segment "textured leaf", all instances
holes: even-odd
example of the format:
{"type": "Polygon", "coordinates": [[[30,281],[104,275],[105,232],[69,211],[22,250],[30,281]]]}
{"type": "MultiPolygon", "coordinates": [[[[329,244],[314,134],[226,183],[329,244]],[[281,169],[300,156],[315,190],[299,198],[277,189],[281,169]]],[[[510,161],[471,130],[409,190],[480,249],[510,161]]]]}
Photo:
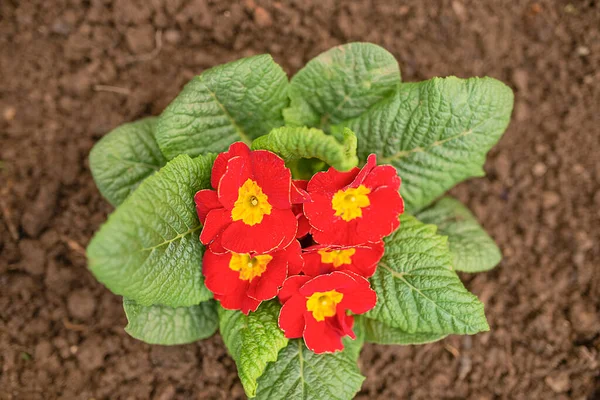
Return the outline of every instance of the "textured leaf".
{"type": "Polygon", "coordinates": [[[91,172],[98,188],[104,197],[114,206],[121,204],[126,197],[146,178],[161,168],[166,162],[155,140],[153,132],[158,118],[152,117],[122,125],[104,136],[91,150],[89,158],[91,172]]]}
{"type": "Polygon", "coordinates": [[[277,360],[278,352],[287,345],[288,339],[284,337],[283,331],[278,327],[278,318],[281,305],[276,301],[263,302],[256,312],[252,312],[247,316],[239,311],[232,311],[219,308],[220,330],[224,342],[237,366],[239,376],[245,391],[249,397],[255,397],[257,386],[257,380],[263,373],[268,363],[277,360]]]}
{"type": "Polygon", "coordinates": [[[445,197],[417,215],[418,219],[425,223],[437,225],[439,234],[448,236],[449,246],[453,256],[453,265],[456,270],[468,272],[477,272],[490,270],[500,262],[502,256],[500,251],[492,239],[479,224],[473,214],[459,201],[450,197],[445,197]]]}
{"type": "Polygon", "coordinates": [[[280,351],[277,361],[268,365],[266,370],[258,381],[258,389],[256,398],[262,400],[276,399],[321,400],[350,400],[360,389],[364,378],[360,373],[357,363],[358,358],[363,341],[362,334],[357,333],[357,338],[354,342],[348,338],[344,338],[345,350],[329,354],[316,354],[308,349],[306,347],[301,339],[290,340],[288,345],[280,351]]]}
{"type": "Polygon", "coordinates": [[[350,43],[328,50],[307,63],[291,80],[289,88],[290,107],[283,111],[287,125],[318,127],[326,130],[329,125],[337,124],[359,116],[375,104],[393,93],[401,79],[398,64],[394,57],[383,48],[369,43],[350,43]]]}
{"type": "Polygon", "coordinates": [[[108,220],[94,236],[87,249],[88,264],[95,276],[113,292],[133,300],[142,305],[160,304],[175,307],[194,305],[213,297],[204,284],[201,268],[204,248],[199,241],[200,226],[195,208],[193,197],[198,190],[210,187],[210,174],[215,155],[209,155],[192,159],[186,155],[181,155],[170,162],[158,172],[148,178],[109,216],[108,220]]]}
{"type": "Polygon", "coordinates": [[[273,60],[270,55],[260,55],[242,59],[210,69],[193,78],[173,102],[164,111],[158,121],[156,136],[160,148],[169,160],[182,153],[194,156],[211,152],[221,152],[226,150],[232,142],[243,141],[249,144],[253,138],[269,133],[272,129],[283,125],[282,109],[288,105],[287,90],[288,81],[285,72],[273,60]]]}
{"type": "Polygon", "coordinates": [[[489,330],[482,303],[464,287],[456,273],[452,268],[452,256],[448,248],[447,238],[436,234],[436,226],[426,225],[411,216],[402,215],[400,229],[385,239],[385,254],[371,280],[372,287],[377,292],[378,300],[374,309],[364,315],[409,333],[470,334],[489,330]]]}
{"type": "Polygon", "coordinates": [[[263,149],[271,151],[279,155],[287,162],[293,161],[302,158],[316,158],[325,162],[340,171],[346,171],[354,167],[358,164],[358,159],[356,155],[356,147],[357,143],[355,134],[347,128],[343,132],[343,138],[341,143],[333,136],[325,134],[322,130],[313,128],[299,127],[283,127],[272,130],[269,134],[256,139],[252,145],[252,149],[263,149]]]}
{"type": "Polygon", "coordinates": [[[434,79],[418,83],[403,83],[393,97],[374,106],[361,116],[343,124],[355,132],[358,138],[358,154],[360,159],[365,159],[371,153],[378,154],[380,163],[394,164],[403,181],[401,189],[408,213],[423,208],[456,184],[471,177],[484,175],[483,166],[486,154],[499,139],[509,123],[513,102],[513,93],[509,87],[492,78],[473,78],[465,80],[454,77],[434,79]]]}
{"type": "Polygon", "coordinates": [[[147,306],[142,306],[131,300],[125,298],[123,303],[126,315],[129,323],[125,329],[130,336],[150,344],[169,345],[176,345],[189,343],[212,336],[216,332],[218,325],[217,304],[213,299],[194,306],[173,308],[159,305],[147,306]]]}
{"type": "Polygon", "coordinates": [[[379,321],[364,317],[361,318],[365,331],[365,340],[370,343],[385,344],[412,345],[430,343],[440,340],[447,336],[446,334],[432,333],[408,333],[398,328],[391,327],[380,321],[379,321]]]}

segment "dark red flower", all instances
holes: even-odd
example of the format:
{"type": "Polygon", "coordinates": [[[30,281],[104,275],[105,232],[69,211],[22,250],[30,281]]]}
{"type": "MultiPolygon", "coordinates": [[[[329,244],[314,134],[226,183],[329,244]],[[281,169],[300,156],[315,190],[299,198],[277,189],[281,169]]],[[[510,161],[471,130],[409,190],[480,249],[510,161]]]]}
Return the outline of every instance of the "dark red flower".
{"type": "Polygon", "coordinates": [[[361,314],[373,308],[376,303],[376,295],[365,278],[350,272],[335,271],[329,274],[318,276],[314,278],[306,275],[293,276],[287,279],[278,296],[283,305],[279,318],[279,325],[287,338],[296,338],[303,337],[307,347],[316,353],[332,352],[343,349],[342,337],[347,336],[355,338],[353,330],[354,316],[346,314],[348,310],[355,314],[361,314]]]}
{"type": "Polygon", "coordinates": [[[376,166],[376,156],[371,153],[362,169],[355,168],[347,172],[340,172],[332,168],[327,171],[316,173],[309,182],[307,189],[312,201],[304,204],[304,213],[311,226],[311,233],[316,242],[322,244],[349,245],[356,245],[368,242],[377,243],[385,236],[393,232],[399,225],[399,216],[404,210],[403,201],[398,191],[400,186],[400,180],[394,167],[388,165],[382,166],[376,166]]]}
{"type": "Polygon", "coordinates": [[[350,271],[366,278],[370,277],[374,274],[378,262],[384,254],[384,243],[381,241],[376,243],[367,243],[355,246],[342,246],[320,245],[312,246],[303,250],[303,257],[305,261],[302,271],[307,275],[312,276],[316,276],[335,271],[350,271]]]}
{"type": "Polygon", "coordinates": [[[294,213],[298,222],[298,228],[296,236],[298,239],[302,238],[308,234],[310,230],[310,225],[307,218],[305,216],[303,210],[303,204],[311,201],[310,197],[306,191],[308,183],[308,180],[293,180],[292,197],[292,210],[294,213]]]}
{"type": "Polygon", "coordinates": [[[231,145],[228,152],[222,153],[216,158],[212,171],[211,183],[216,190],[201,190],[195,194],[195,201],[199,219],[204,225],[200,238],[203,244],[208,245],[219,237],[223,248],[236,253],[255,253],[262,254],[287,247],[295,238],[297,230],[297,220],[291,208],[292,184],[290,170],[286,168],[283,160],[273,153],[264,150],[252,151],[244,143],[238,142],[231,145]]]}
{"type": "Polygon", "coordinates": [[[261,301],[274,298],[278,293],[288,275],[300,273],[303,263],[299,241],[294,240],[286,249],[275,251],[267,254],[227,252],[220,247],[220,241],[214,242],[206,251],[203,258],[202,271],[205,277],[205,285],[213,292],[215,299],[219,300],[222,306],[227,309],[240,310],[246,314],[257,309],[261,301]]]}

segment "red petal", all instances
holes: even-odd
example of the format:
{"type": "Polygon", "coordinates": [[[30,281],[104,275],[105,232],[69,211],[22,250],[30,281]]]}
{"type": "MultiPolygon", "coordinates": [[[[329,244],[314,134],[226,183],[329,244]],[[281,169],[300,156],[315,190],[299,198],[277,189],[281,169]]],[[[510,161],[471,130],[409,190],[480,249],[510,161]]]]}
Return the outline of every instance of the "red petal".
{"type": "Polygon", "coordinates": [[[336,290],[355,286],[356,284],[355,280],[348,274],[340,271],[336,271],[328,274],[317,276],[304,284],[299,291],[301,295],[308,297],[316,292],[324,292],[332,290],[336,290]]]}
{"type": "Polygon", "coordinates": [[[369,195],[370,206],[363,209],[363,217],[356,220],[356,232],[358,236],[365,239],[365,241],[375,242],[388,235],[394,231],[399,225],[399,216],[403,211],[403,201],[399,194],[395,189],[388,187],[383,187],[376,190],[369,195]]]}
{"type": "Polygon", "coordinates": [[[254,179],[268,197],[268,201],[273,207],[281,209],[289,209],[291,206],[291,173],[289,169],[285,167],[284,161],[275,154],[265,150],[252,151],[250,156],[252,161],[252,171],[254,179]]]}
{"type": "Polygon", "coordinates": [[[218,196],[220,201],[224,208],[231,210],[233,207],[239,196],[239,189],[246,181],[252,178],[250,164],[250,159],[238,156],[230,159],[228,162],[226,171],[220,181],[218,188],[218,196]]]}
{"type": "Polygon", "coordinates": [[[287,275],[287,261],[284,255],[275,253],[272,260],[268,264],[265,271],[261,276],[256,278],[251,281],[247,294],[248,296],[257,300],[267,300],[276,296],[287,275]]]}
{"type": "Polygon", "coordinates": [[[304,260],[302,256],[301,247],[300,243],[296,239],[284,250],[288,265],[288,276],[296,275],[300,273],[304,265],[304,260]]]}
{"type": "Polygon", "coordinates": [[[377,264],[383,255],[384,251],[384,245],[382,241],[374,244],[368,243],[356,246],[337,246],[317,245],[304,249],[303,256],[305,260],[305,265],[302,271],[308,275],[315,276],[329,273],[335,271],[351,271],[368,278],[374,274],[377,264]],[[351,257],[351,264],[343,264],[336,268],[333,263],[324,263],[321,261],[322,257],[318,252],[323,249],[332,250],[344,250],[354,248],[355,252],[351,257]]]}
{"type": "Polygon", "coordinates": [[[280,328],[284,331],[285,337],[290,338],[297,338],[302,337],[305,325],[304,314],[306,307],[306,299],[301,296],[297,295],[290,298],[283,306],[280,311],[278,322],[280,328]]]}
{"type": "Polygon", "coordinates": [[[217,192],[213,190],[205,189],[207,190],[201,190],[196,193],[194,197],[197,212],[200,222],[204,224],[207,215],[209,211],[213,209],[222,208],[221,204],[218,200],[217,192]]]}
{"type": "Polygon", "coordinates": [[[366,187],[370,188],[372,191],[380,187],[386,186],[398,191],[401,183],[400,177],[398,175],[396,169],[390,165],[376,166],[366,178],[363,183],[366,187]]]}
{"type": "Polygon", "coordinates": [[[243,299],[242,298],[242,303],[240,309],[240,311],[246,315],[248,315],[250,311],[256,311],[259,306],[261,302],[245,295],[243,299]]]}
{"type": "Polygon", "coordinates": [[[287,247],[295,238],[297,230],[297,221],[291,209],[283,210],[273,208],[270,215],[264,215],[261,223],[251,226],[246,224],[241,220],[232,222],[224,231],[222,235],[222,245],[228,250],[239,253],[246,253],[255,252],[261,254],[268,253],[276,249],[287,247]]]}
{"type": "Polygon", "coordinates": [[[305,214],[301,214],[297,216],[298,224],[298,230],[296,236],[299,239],[305,237],[310,231],[311,226],[310,225],[308,219],[303,215],[305,214]]]}
{"type": "Polygon", "coordinates": [[[354,287],[340,288],[340,292],[344,294],[342,301],[338,304],[345,309],[348,309],[355,314],[361,314],[366,312],[375,307],[377,300],[376,292],[372,290],[368,281],[368,280],[356,274],[348,272],[354,279],[356,283],[354,287]]]}
{"type": "Polygon", "coordinates": [[[214,209],[209,212],[206,218],[204,226],[200,235],[200,240],[203,244],[208,245],[212,241],[232,222],[231,217],[231,212],[222,208],[214,209]]]}
{"type": "Polygon", "coordinates": [[[349,171],[345,172],[340,172],[331,167],[325,172],[320,172],[314,175],[308,183],[307,189],[312,198],[313,193],[334,193],[351,183],[358,174],[360,170],[356,167],[349,171]]]}
{"type": "Polygon", "coordinates": [[[356,177],[350,185],[350,186],[355,188],[362,184],[366,178],[376,166],[376,154],[370,154],[367,159],[366,163],[357,175],[356,177]]]}
{"type": "Polygon", "coordinates": [[[306,190],[308,185],[308,180],[293,180],[292,184],[291,199],[292,204],[300,204],[312,201],[311,198],[306,190]]]}
{"type": "Polygon", "coordinates": [[[254,311],[257,309],[261,302],[253,299],[246,296],[245,292],[238,292],[228,295],[215,295],[215,299],[220,301],[221,306],[226,309],[231,310],[239,310],[248,316],[249,311],[254,311]]]}
{"type": "Polygon", "coordinates": [[[247,281],[239,280],[239,272],[234,271],[229,268],[229,262],[231,258],[231,253],[222,255],[216,254],[209,250],[207,250],[204,255],[202,265],[202,271],[205,278],[205,284],[212,293],[223,295],[238,292],[246,292],[248,285],[247,281]]]}
{"type": "Polygon", "coordinates": [[[217,156],[213,165],[211,176],[211,184],[213,188],[217,189],[220,181],[227,168],[227,164],[230,159],[237,156],[242,156],[243,158],[247,158],[250,152],[249,148],[245,143],[241,142],[236,142],[231,144],[228,151],[221,153],[217,156]]]}
{"type": "Polygon", "coordinates": [[[349,336],[353,339],[356,339],[356,336],[352,328],[354,323],[354,317],[346,314],[346,311],[340,303],[336,309],[336,319],[343,336],[349,336]]]}
{"type": "Polygon", "coordinates": [[[303,335],[306,347],[318,354],[329,352],[333,352],[339,350],[343,350],[342,337],[336,328],[333,329],[327,318],[325,321],[317,321],[308,310],[305,313],[305,329],[303,335]]]}
{"type": "Polygon", "coordinates": [[[305,283],[311,279],[311,276],[299,275],[291,276],[285,280],[283,286],[278,295],[279,300],[283,304],[287,302],[290,298],[296,295],[299,295],[299,290],[305,283]]]}

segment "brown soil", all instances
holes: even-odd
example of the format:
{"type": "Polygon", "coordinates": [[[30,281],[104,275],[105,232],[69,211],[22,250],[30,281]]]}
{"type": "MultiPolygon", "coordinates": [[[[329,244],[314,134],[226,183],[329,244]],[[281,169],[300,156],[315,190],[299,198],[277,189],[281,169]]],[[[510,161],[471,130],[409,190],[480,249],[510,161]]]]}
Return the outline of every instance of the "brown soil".
{"type": "Polygon", "coordinates": [[[87,270],[83,249],[111,209],[95,188],[87,164],[88,151],[101,136],[119,124],[161,111],[189,78],[208,67],[252,54],[270,52],[291,74],[317,53],[341,43],[360,40],[381,44],[397,56],[407,82],[446,75],[492,75],[511,85],[517,93],[513,123],[485,166],[489,176],[462,184],[452,192],[468,203],[500,245],[506,258],[495,271],[465,278],[469,287],[485,301],[492,331],[471,337],[452,337],[435,344],[413,347],[367,345],[360,360],[366,379],[359,399],[408,399],[600,399],[600,269],[600,161],[600,2],[593,0],[501,1],[431,0],[396,6],[393,1],[341,2],[330,0],[277,2],[248,0],[236,5],[210,0],[59,0],[53,1],[1,0],[0,13],[0,399],[182,398],[227,399],[244,397],[234,367],[219,337],[192,345],[173,347],[150,346],[129,338],[122,329],[126,322],[119,299],[97,283],[87,270]]]}

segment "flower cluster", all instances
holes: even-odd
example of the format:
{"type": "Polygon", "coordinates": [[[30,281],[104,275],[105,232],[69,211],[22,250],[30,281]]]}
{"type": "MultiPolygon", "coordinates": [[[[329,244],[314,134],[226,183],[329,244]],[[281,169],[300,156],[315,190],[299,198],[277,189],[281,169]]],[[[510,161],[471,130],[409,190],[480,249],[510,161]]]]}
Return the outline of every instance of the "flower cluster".
{"type": "Polygon", "coordinates": [[[354,314],[361,314],[373,308],[378,300],[367,279],[372,276],[384,252],[383,237],[393,232],[399,225],[399,216],[403,211],[403,201],[399,194],[400,180],[392,166],[376,166],[376,155],[371,155],[362,169],[355,168],[347,172],[339,172],[332,168],[316,174],[308,181],[292,180],[291,173],[280,157],[266,150],[251,151],[245,144],[237,142],[217,157],[212,170],[211,183],[215,190],[201,190],[194,196],[198,215],[204,226],[200,239],[207,248],[202,262],[206,285],[223,307],[248,313],[257,309],[261,302],[277,297],[282,304],[278,324],[288,338],[303,338],[308,348],[317,353],[330,352],[343,349],[342,338],[346,336],[355,337],[353,330],[354,314]]]}

